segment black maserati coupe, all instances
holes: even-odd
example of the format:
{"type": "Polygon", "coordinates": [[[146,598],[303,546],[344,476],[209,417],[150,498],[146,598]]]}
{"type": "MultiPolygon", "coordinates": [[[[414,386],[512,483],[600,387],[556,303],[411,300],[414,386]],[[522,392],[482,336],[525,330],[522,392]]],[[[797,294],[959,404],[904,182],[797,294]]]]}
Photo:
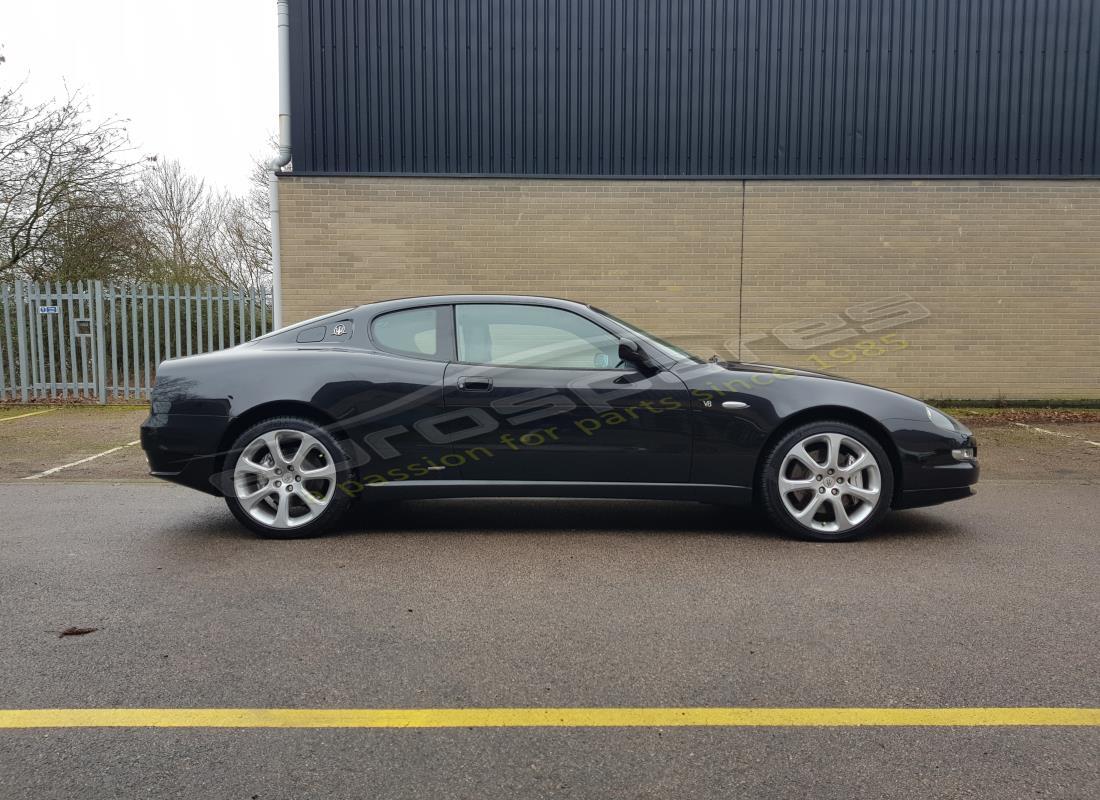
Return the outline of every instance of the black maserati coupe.
{"type": "Polygon", "coordinates": [[[161,365],[141,438],[153,475],[223,497],[237,520],[264,537],[316,536],[335,522],[353,500],[509,496],[675,499],[733,505],[758,502],[778,527],[806,538],[835,541],[852,539],[873,529],[887,512],[968,497],[979,476],[975,439],[961,423],[916,399],[826,375],[758,364],[703,360],[597,308],[577,302],[528,296],[466,295],[403,299],[368,304],[308,320],[221,352],[170,360],[161,365]]]}

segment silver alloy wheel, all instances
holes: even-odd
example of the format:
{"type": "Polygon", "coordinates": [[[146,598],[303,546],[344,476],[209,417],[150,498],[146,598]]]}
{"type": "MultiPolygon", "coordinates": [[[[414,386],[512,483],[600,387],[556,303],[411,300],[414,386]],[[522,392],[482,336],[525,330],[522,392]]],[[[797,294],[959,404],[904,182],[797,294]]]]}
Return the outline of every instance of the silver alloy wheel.
{"type": "Polygon", "coordinates": [[[881,473],[878,463],[867,447],[852,437],[841,433],[828,432],[811,435],[794,445],[783,458],[778,477],[779,494],[786,509],[798,523],[811,530],[832,533],[842,533],[862,523],[873,513],[881,498],[881,473]]]}
{"type": "Polygon", "coordinates": [[[329,451],[318,439],[305,432],[289,429],[282,429],[261,434],[244,448],[237,460],[234,471],[234,490],[241,507],[254,519],[266,526],[278,529],[294,529],[313,521],[325,511],[335,494],[337,476],[335,464],[329,451]]]}

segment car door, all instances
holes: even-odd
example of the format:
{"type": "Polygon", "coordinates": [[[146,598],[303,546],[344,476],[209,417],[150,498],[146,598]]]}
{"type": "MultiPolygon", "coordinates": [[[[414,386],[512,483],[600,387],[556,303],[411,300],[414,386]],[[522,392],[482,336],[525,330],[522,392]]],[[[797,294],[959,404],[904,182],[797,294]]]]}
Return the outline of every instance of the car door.
{"type": "Polygon", "coordinates": [[[426,437],[420,432],[447,411],[443,404],[443,372],[453,353],[452,312],[449,304],[396,309],[374,316],[369,325],[370,347],[376,352],[364,374],[355,381],[354,405],[343,409],[342,422],[347,427],[355,450],[362,482],[366,484],[411,481],[455,480],[459,477],[448,445],[426,437]]]}
{"type": "Polygon", "coordinates": [[[444,403],[449,418],[439,432],[449,435],[454,454],[463,459],[460,470],[463,480],[676,483],[689,481],[691,458],[690,398],[686,385],[672,373],[658,369],[644,371],[618,363],[618,336],[578,313],[557,307],[515,303],[467,303],[454,305],[457,361],[447,365],[444,377],[444,403]]]}

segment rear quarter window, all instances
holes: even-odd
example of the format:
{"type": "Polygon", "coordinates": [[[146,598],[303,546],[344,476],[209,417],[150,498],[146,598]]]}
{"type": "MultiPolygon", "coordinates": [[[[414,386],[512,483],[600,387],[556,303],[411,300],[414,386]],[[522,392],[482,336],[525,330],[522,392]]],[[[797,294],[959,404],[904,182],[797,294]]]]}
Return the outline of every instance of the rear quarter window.
{"type": "Polygon", "coordinates": [[[447,349],[442,335],[446,328],[442,322],[448,306],[406,309],[387,313],[374,318],[371,327],[371,339],[379,349],[392,353],[436,360],[446,360],[447,349]]]}
{"type": "Polygon", "coordinates": [[[323,341],[326,334],[326,325],[319,325],[307,328],[299,332],[296,337],[296,342],[301,343],[314,343],[323,341]]]}

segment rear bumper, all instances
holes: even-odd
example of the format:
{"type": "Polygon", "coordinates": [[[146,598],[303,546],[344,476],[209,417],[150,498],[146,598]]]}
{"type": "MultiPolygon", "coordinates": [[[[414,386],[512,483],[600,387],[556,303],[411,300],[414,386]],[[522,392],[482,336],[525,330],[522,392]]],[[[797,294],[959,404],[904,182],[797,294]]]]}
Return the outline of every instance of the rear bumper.
{"type": "Polygon", "coordinates": [[[141,426],[141,444],[147,458],[152,476],[217,496],[223,495],[217,474],[222,456],[218,448],[231,418],[211,415],[153,414],[141,426]]]}

